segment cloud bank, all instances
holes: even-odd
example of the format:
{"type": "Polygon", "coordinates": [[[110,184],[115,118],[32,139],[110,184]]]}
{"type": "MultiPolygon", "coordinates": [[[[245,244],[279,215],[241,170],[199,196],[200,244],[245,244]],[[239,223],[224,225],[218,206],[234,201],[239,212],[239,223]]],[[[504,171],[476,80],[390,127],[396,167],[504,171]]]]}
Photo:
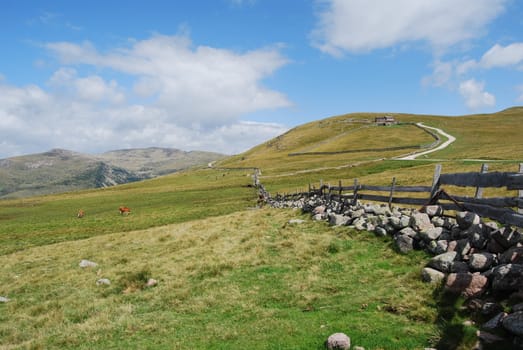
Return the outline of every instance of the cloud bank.
{"type": "Polygon", "coordinates": [[[319,15],[320,19],[318,25],[312,34],[314,45],[322,51],[329,54],[339,56],[345,53],[363,53],[378,49],[388,48],[400,44],[416,42],[426,42],[437,51],[444,50],[450,46],[480,36],[485,30],[485,26],[502,12],[508,0],[397,0],[393,1],[383,0],[331,0],[326,2],[319,15]]]}
{"type": "Polygon", "coordinates": [[[148,39],[131,41],[131,46],[116,48],[107,52],[101,52],[90,43],[52,42],[43,46],[58,59],[61,65],[49,78],[45,87],[33,85],[17,88],[0,79],[0,135],[1,143],[0,158],[55,147],[62,147],[79,151],[96,152],[119,148],[159,146],[180,148],[186,150],[198,149],[229,153],[237,153],[287,130],[286,126],[274,123],[260,123],[241,121],[241,117],[257,111],[287,107],[292,104],[284,94],[264,86],[262,81],[289,62],[276,47],[259,49],[242,53],[205,46],[194,46],[188,37],[179,35],[171,36],[155,35],[148,39]],[[93,72],[109,73],[102,76],[93,72]],[[21,149],[21,144],[30,145],[21,149]]]}

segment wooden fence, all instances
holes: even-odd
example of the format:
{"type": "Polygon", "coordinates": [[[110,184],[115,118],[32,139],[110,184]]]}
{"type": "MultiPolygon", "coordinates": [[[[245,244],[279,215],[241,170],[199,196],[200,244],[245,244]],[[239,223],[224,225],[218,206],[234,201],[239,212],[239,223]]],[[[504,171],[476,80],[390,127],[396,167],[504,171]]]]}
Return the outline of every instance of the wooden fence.
{"type": "Polygon", "coordinates": [[[307,192],[297,193],[284,196],[285,200],[305,196],[319,195],[329,200],[336,200],[354,204],[359,200],[374,201],[388,203],[389,207],[393,203],[406,205],[421,206],[432,204],[440,204],[445,210],[472,211],[481,216],[495,220],[501,223],[523,227],[523,163],[519,167],[519,172],[496,172],[488,173],[488,164],[483,164],[480,172],[441,174],[441,164],[437,164],[435,170],[432,186],[397,186],[395,177],[388,186],[373,186],[360,184],[356,178],[352,186],[342,186],[341,180],[337,186],[320,183],[320,187],[316,189],[310,185],[307,192]],[[505,187],[507,191],[519,191],[517,196],[483,198],[483,188],[501,188],[505,187]],[[450,186],[467,187],[475,187],[475,195],[471,197],[450,194],[444,189],[446,185],[450,186]]]}

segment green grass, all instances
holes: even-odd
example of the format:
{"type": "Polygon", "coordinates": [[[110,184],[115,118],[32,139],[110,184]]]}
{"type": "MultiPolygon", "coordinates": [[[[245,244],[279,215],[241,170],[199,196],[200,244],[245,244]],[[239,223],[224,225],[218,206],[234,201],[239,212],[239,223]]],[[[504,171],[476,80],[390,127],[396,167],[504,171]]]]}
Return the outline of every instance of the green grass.
{"type": "Polygon", "coordinates": [[[322,349],[324,340],[332,333],[341,331],[351,335],[354,344],[370,349],[418,349],[437,342],[439,331],[434,323],[438,313],[437,305],[432,299],[433,287],[420,282],[420,270],[425,260],[424,254],[398,255],[391,249],[389,240],[344,229],[330,229],[323,223],[308,222],[298,226],[285,224],[295,212],[263,209],[246,211],[229,215],[139,231],[109,234],[88,239],[32,248],[0,257],[3,268],[0,280],[0,295],[7,295],[12,301],[0,306],[0,347],[43,349],[143,348],[170,349],[322,349]],[[80,269],[77,264],[85,257],[100,264],[95,269],[80,269]],[[160,280],[156,287],[143,288],[144,281],[150,277],[160,280]],[[94,281],[103,277],[112,280],[111,286],[97,286],[94,281]],[[124,292],[129,285],[141,286],[128,293],[124,292]]]}
{"type": "Polygon", "coordinates": [[[5,254],[30,247],[86,238],[116,232],[122,232],[159,226],[230,213],[255,205],[255,190],[246,186],[252,182],[247,171],[221,171],[206,169],[176,174],[160,179],[100,190],[25,199],[0,201],[0,254],[5,254]],[[133,212],[128,216],[119,216],[118,207],[123,205],[130,207],[133,212]],[[80,208],[86,212],[85,218],[79,219],[75,215],[80,208]]]}
{"type": "MultiPolygon", "coordinates": [[[[0,200],[0,295],[10,298],[10,302],[0,305],[0,349],[91,349],[95,348],[168,349],[322,349],[324,340],[332,333],[341,331],[350,335],[354,344],[370,349],[418,349],[431,346],[456,349],[467,348],[473,341],[475,328],[463,326],[460,301],[440,295],[434,287],[420,282],[420,271],[427,257],[420,251],[406,256],[393,253],[390,240],[308,221],[303,225],[293,226],[285,223],[299,213],[291,211],[254,210],[256,195],[249,170],[200,169],[183,172],[153,180],[105,189],[15,200],[0,200]],[[81,270],[77,265],[82,258],[97,261],[99,267],[81,270]],[[130,206],[132,214],[121,217],[117,210],[120,205],[130,206]],[[158,285],[149,289],[143,285],[148,278],[158,279],[158,285]],[[110,278],[111,286],[96,286],[98,278],[110,278]],[[78,208],[87,212],[83,219],[75,218],[78,208]]],[[[515,171],[523,158],[520,132],[522,109],[513,109],[492,115],[449,118],[433,116],[395,115],[398,120],[440,127],[459,138],[449,149],[428,155],[419,161],[390,160],[405,151],[373,151],[322,156],[287,156],[295,150],[335,150],[338,146],[357,149],[396,146],[402,142],[428,143],[423,133],[405,135],[405,126],[366,129],[358,135],[362,124],[347,121],[353,118],[373,119],[376,114],[345,115],[303,125],[246,153],[218,162],[217,166],[240,167],[261,167],[263,174],[261,180],[270,192],[304,191],[310,183],[318,186],[321,179],[325,183],[351,185],[356,177],[363,184],[388,185],[395,176],[397,185],[431,185],[436,159],[443,164],[443,172],[479,171],[480,163],[462,160],[471,158],[504,159],[490,165],[489,171],[515,171]],[[382,137],[368,137],[376,130],[384,130],[382,137]]],[[[500,190],[489,191],[484,195],[497,194],[500,190]]],[[[456,189],[469,194],[473,189],[456,189]]]]}

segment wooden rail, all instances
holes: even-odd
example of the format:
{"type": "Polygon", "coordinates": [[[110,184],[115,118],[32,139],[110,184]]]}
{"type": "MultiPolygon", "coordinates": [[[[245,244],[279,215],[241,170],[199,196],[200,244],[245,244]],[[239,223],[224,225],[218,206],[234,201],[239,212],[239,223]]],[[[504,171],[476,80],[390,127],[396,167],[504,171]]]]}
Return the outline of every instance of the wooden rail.
{"type": "Polygon", "coordinates": [[[523,164],[520,164],[518,172],[494,172],[488,173],[488,164],[483,164],[480,172],[441,174],[441,165],[436,165],[432,186],[396,186],[396,181],[394,177],[390,185],[382,186],[360,184],[356,178],[352,186],[343,186],[340,180],[338,186],[332,186],[321,181],[318,190],[310,185],[308,191],[285,195],[281,198],[288,199],[318,195],[328,200],[335,200],[354,204],[359,200],[364,200],[388,203],[390,207],[391,203],[416,206],[424,206],[430,204],[438,204],[447,210],[472,211],[483,217],[486,217],[501,223],[523,227],[523,164]],[[509,191],[517,190],[517,196],[483,198],[483,188],[503,188],[509,191]],[[476,189],[474,197],[449,194],[444,188],[445,185],[463,187],[471,187],[476,189]],[[396,196],[399,192],[402,196],[396,196]]]}

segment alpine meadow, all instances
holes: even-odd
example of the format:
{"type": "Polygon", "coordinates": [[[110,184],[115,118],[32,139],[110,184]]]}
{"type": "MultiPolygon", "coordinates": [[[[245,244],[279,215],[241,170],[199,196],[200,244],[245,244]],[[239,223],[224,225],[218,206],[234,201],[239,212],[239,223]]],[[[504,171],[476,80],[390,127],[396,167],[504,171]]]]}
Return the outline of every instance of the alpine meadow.
{"type": "MultiPolygon", "coordinates": [[[[393,177],[399,186],[431,185],[436,163],[446,172],[479,172],[482,163],[489,163],[489,172],[517,171],[523,160],[523,107],[514,107],[496,113],[453,117],[391,113],[394,125],[379,125],[374,121],[384,113],[358,113],[336,116],[302,125],[242,153],[165,176],[116,186],[0,201],[0,295],[8,301],[0,303],[0,349],[325,349],[324,341],[335,332],[350,334],[351,344],[369,349],[421,349],[426,348],[469,349],[475,344],[478,325],[468,320],[463,297],[450,298],[439,285],[422,282],[421,269],[427,264],[428,254],[420,249],[404,255],[394,249],[391,237],[381,237],[346,226],[329,226],[327,222],[314,220],[299,210],[271,208],[259,201],[258,188],[252,179],[259,168],[258,180],[271,195],[307,190],[309,185],[319,187],[320,183],[353,183],[355,179],[368,185],[388,185],[393,177]],[[436,147],[448,138],[415,123],[443,130],[456,140],[443,149],[409,160],[399,158],[436,147]],[[120,215],[119,206],[130,207],[130,215],[120,215]],[[94,263],[86,267],[79,266],[82,260],[94,263]],[[76,216],[79,209],[85,213],[81,219],[76,216]]],[[[459,193],[473,196],[474,189],[456,188],[459,193]]],[[[493,189],[487,195],[498,196],[503,189],[493,189]]]]}

